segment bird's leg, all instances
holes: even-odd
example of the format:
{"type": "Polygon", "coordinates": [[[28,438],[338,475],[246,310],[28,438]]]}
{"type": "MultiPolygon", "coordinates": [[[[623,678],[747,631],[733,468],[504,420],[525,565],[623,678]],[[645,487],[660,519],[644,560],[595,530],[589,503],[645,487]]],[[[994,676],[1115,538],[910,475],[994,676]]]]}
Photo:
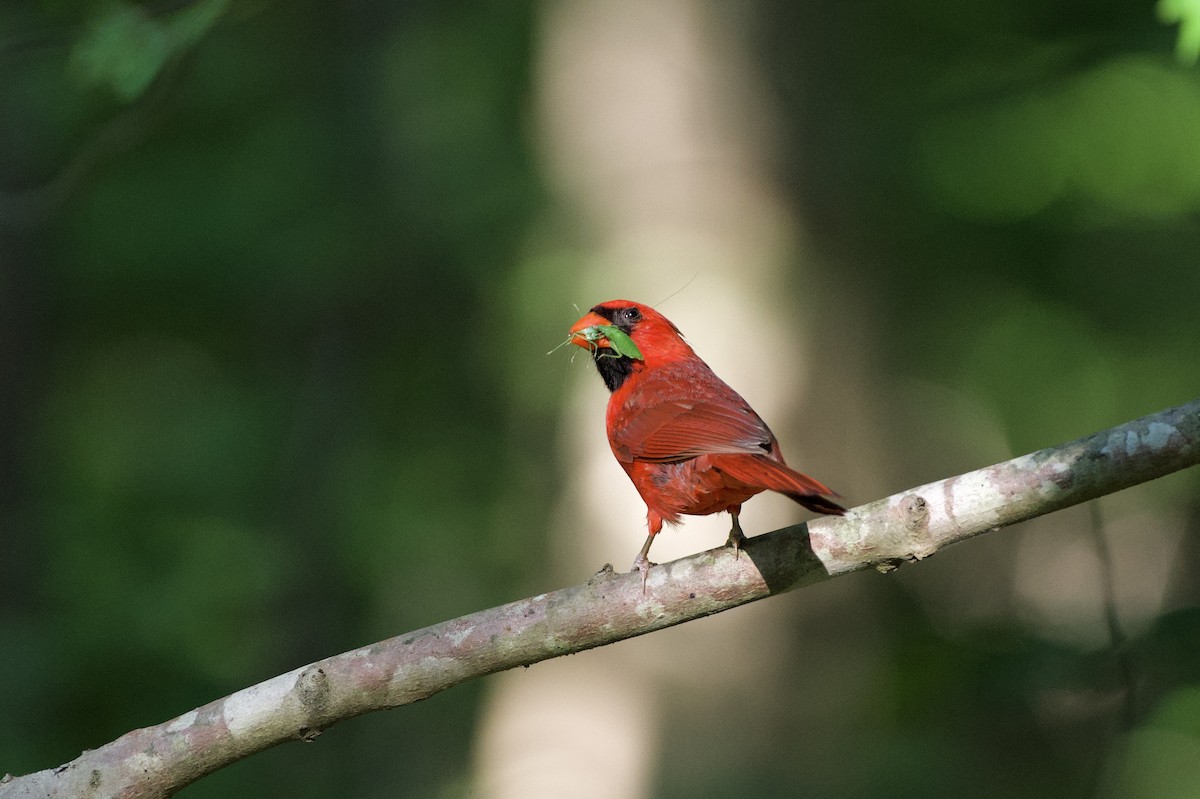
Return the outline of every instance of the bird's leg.
{"type": "Polygon", "coordinates": [[[645,592],[650,567],[657,565],[649,561],[648,556],[648,552],[658,531],[652,531],[649,534],[643,546],[634,561],[631,571],[637,572],[641,572],[643,579],[643,594],[645,592]]]}
{"type": "Polygon", "coordinates": [[[743,545],[747,540],[740,526],[737,511],[730,510],[732,521],[732,526],[726,543],[733,548],[736,557],[740,558],[740,552],[743,545]]]}

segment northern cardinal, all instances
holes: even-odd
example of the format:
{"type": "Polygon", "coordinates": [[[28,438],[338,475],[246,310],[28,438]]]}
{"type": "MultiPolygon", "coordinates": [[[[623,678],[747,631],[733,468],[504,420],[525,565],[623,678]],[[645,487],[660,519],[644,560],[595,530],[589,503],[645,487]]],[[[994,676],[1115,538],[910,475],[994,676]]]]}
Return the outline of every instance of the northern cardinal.
{"type": "Polygon", "coordinates": [[[837,495],[818,481],[787,467],[775,436],[755,411],[699,358],[672,323],[651,307],[628,300],[611,300],[595,306],[570,329],[570,342],[591,350],[598,372],[611,393],[606,412],[607,434],[612,451],[645,502],[649,534],[632,567],[648,577],[648,552],[664,521],[678,524],[681,515],[706,515],[726,511],[733,517],[728,543],[737,551],[745,540],[738,518],[743,502],[766,489],[782,493],[814,512],[841,515],[846,510],[829,498],[837,495]]]}

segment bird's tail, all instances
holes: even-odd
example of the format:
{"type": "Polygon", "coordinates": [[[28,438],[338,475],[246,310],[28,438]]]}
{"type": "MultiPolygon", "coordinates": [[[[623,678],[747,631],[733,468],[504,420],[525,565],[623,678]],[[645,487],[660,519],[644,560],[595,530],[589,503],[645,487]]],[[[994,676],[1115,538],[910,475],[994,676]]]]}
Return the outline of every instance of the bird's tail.
{"type": "Polygon", "coordinates": [[[831,499],[839,495],[820,482],[781,463],[762,456],[747,455],[722,458],[719,467],[726,475],[746,485],[782,493],[808,509],[821,514],[842,515],[847,510],[831,499]]]}

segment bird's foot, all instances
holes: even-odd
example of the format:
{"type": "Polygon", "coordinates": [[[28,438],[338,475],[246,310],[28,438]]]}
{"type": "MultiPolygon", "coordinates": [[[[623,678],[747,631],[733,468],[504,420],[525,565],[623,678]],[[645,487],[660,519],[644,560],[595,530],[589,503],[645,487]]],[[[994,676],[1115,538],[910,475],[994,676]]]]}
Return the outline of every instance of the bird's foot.
{"type": "Polygon", "coordinates": [[[744,544],[746,543],[747,539],[738,526],[730,531],[726,544],[732,548],[735,554],[735,558],[740,558],[740,553],[744,544]]]}
{"type": "Polygon", "coordinates": [[[646,594],[646,587],[650,568],[657,565],[649,560],[645,553],[640,553],[634,561],[631,572],[640,572],[642,576],[643,588],[643,594],[646,594]]]}

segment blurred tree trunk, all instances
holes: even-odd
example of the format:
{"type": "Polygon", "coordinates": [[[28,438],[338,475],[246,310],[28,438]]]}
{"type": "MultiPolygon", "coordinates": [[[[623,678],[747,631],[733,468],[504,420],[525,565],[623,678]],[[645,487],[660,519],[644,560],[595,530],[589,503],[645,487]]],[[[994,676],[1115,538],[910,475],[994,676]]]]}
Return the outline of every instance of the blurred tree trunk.
{"type": "MultiPolygon", "coordinates": [[[[573,233],[586,243],[566,280],[578,279],[574,300],[581,307],[620,297],[661,304],[713,369],[741,392],[775,429],[790,463],[845,493],[851,505],[883,487],[869,453],[874,405],[867,378],[869,328],[851,290],[806,249],[806,231],[771,174],[779,141],[771,100],[746,40],[744,10],[681,0],[664,4],[580,2],[544,5],[537,101],[548,178],[583,229],[573,233]],[[821,397],[808,390],[820,376],[821,397]]],[[[805,603],[770,603],[574,658],[539,665],[536,681],[514,672],[494,681],[479,733],[477,790],[490,799],[573,796],[633,797],[651,795],[664,743],[680,729],[722,730],[728,713],[751,715],[766,727],[781,709],[778,696],[791,693],[789,642],[825,602],[854,603],[858,587],[847,584],[805,603]],[[672,701],[684,691],[712,699],[704,703],[672,701]]],[[[626,570],[645,534],[644,506],[607,449],[602,420],[607,394],[588,366],[573,377],[572,399],[564,408],[565,462],[574,465],[551,550],[558,582],[576,582],[608,560],[626,570]]],[[[662,562],[720,544],[728,532],[729,518],[696,518],[657,537],[651,558],[662,562]]],[[[751,502],[742,518],[750,534],[799,520],[804,512],[783,497],[764,496],[751,502]]],[[[742,759],[757,743],[742,724],[737,738],[709,739],[695,760],[718,759],[725,767],[742,759]]],[[[842,620],[841,634],[872,621],[862,614],[842,620]]],[[[866,680],[871,652],[858,651],[858,673],[866,680]]],[[[824,663],[836,670],[842,643],[824,663]]]]}

